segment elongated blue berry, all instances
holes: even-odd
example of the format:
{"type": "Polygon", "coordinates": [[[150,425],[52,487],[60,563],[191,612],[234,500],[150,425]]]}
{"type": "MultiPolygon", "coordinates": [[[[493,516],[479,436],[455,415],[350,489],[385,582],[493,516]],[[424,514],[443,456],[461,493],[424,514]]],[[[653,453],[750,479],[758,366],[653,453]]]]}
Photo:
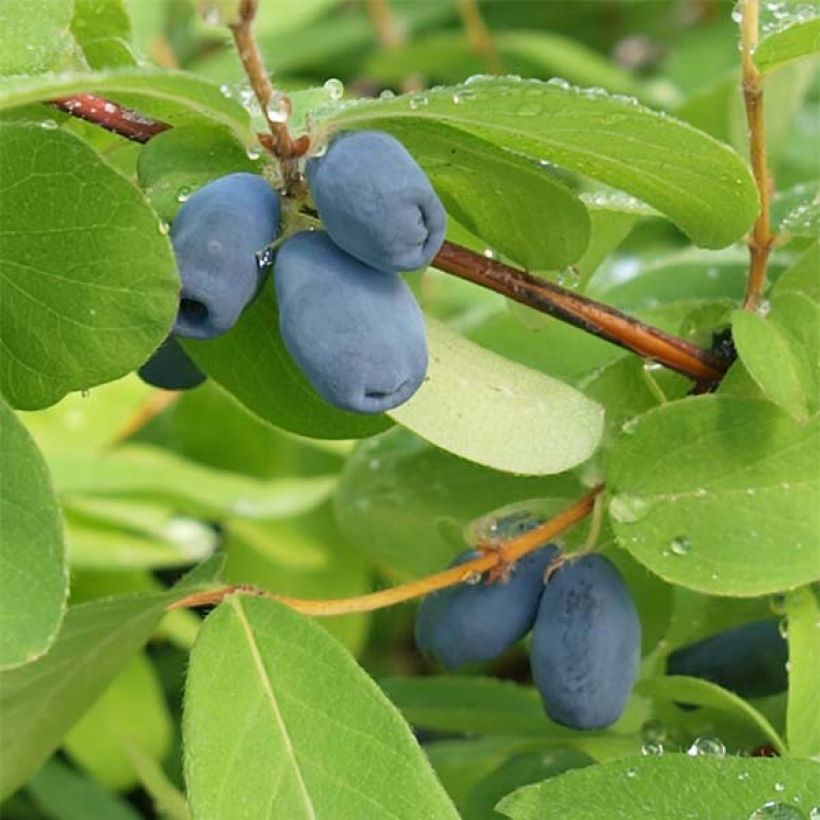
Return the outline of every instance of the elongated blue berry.
{"type": "MultiPolygon", "coordinates": [[[[509,578],[490,582],[485,577],[475,584],[464,583],[429,595],[421,602],[416,616],[415,637],[418,648],[450,668],[456,668],[472,663],[491,660],[519,641],[532,627],[544,585],[545,570],[559,551],[556,546],[547,546],[525,556],[512,568],[509,578]]],[[[481,555],[471,550],[459,555],[451,566],[458,565],[481,555]]]]}
{"type": "Polygon", "coordinates": [[[547,713],[556,722],[577,729],[603,728],[616,721],[623,712],[635,681],[640,655],[641,632],[639,619],[629,590],[613,563],[600,555],[587,555],[565,565],[552,575],[542,595],[533,631],[531,661],[533,676],[547,713]]]}
{"type": "Polygon", "coordinates": [[[714,635],[679,649],[670,654],[667,663],[667,673],[671,675],[683,675],[705,679],[744,697],[758,697],[776,694],[786,690],[788,683],[786,664],[788,659],[788,649],[787,642],[780,633],[778,622],[770,619],[748,623],[714,635]]]}
{"type": "Polygon", "coordinates": [[[280,206],[278,193],[261,177],[250,173],[236,173],[221,178],[199,189],[181,208],[172,226],[171,235],[181,281],[180,305],[174,333],[180,336],[202,339],[215,338],[230,330],[259,290],[263,277],[255,254],[276,239],[279,230],[280,206]]]}
{"type": "Polygon", "coordinates": [[[176,339],[172,337],[168,337],[153,355],[138,371],[139,377],[148,384],[165,390],[185,390],[193,388],[203,383],[207,378],[190,358],[176,339]]]}
{"type": "Polygon", "coordinates": [[[377,131],[360,131],[340,135],[333,140],[324,156],[310,160],[307,165],[307,175],[313,197],[326,229],[335,243],[353,256],[378,270],[395,272],[412,270],[427,266],[441,247],[446,231],[446,212],[427,176],[400,142],[388,134],[377,131]]]}
{"type": "Polygon", "coordinates": [[[317,392],[336,407],[361,413],[379,413],[400,405],[412,396],[424,380],[427,367],[426,331],[422,313],[411,291],[398,275],[374,270],[338,248],[324,231],[299,233],[287,240],[278,252],[275,265],[275,281],[282,337],[290,353],[317,392]]]}

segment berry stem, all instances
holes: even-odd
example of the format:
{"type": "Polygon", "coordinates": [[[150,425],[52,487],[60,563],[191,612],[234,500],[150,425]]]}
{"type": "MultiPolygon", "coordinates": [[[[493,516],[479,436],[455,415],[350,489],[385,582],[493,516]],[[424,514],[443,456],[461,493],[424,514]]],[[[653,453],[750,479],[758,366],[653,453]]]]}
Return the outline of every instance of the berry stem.
{"type": "Polygon", "coordinates": [[[739,0],[742,62],[742,87],[749,133],[749,148],[752,170],[759,192],[760,210],[748,240],[750,263],[744,306],[747,310],[756,310],[766,284],[768,260],[775,238],[771,230],[770,204],[773,191],[773,183],[766,158],[766,139],[764,109],[763,78],[754,61],[754,53],[757,47],[759,35],[759,0],[739,0]]]}
{"type": "MultiPolygon", "coordinates": [[[[441,270],[497,292],[541,312],[546,313],[646,358],[652,359],[691,378],[701,385],[712,385],[719,381],[729,364],[722,357],[629,316],[617,310],[520,270],[450,242],[446,242],[432,264],[441,270]]],[[[132,113],[128,119],[121,113],[127,109],[95,95],[84,94],[51,102],[70,114],[101,126],[132,140],[145,143],[154,135],[170,128],[170,124],[132,113]]]]}
{"type": "Polygon", "coordinates": [[[143,404],[119,427],[108,443],[107,447],[114,447],[122,443],[147,425],[156,417],[174,404],[181,396],[181,392],[157,389],[153,391],[143,404]]]}
{"type": "Polygon", "coordinates": [[[408,601],[448,587],[456,586],[472,576],[488,572],[501,565],[510,565],[549,542],[590,514],[603,488],[598,486],[550,520],[520,536],[504,541],[499,549],[485,552],[478,558],[432,575],[383,590],[349,598],[320,600],[295,598],[281,595],[247,585],[231,585],[190,595],[171,604],[168,609],[218,605],[229,595],[240,593],[264,597],[283,603],[304,614],[320,617],[328,617],[376,610],[408,601]]]}
{"type": "Polygon", "coordinates": [[[446,241],[432,264],[442,270],[490,289],[541,312],[546,313],[647,358],[652,359],[697,381],[710,383],[719,381],[727,365],[719,356],[598,302],[535,276],[446,241]]]}

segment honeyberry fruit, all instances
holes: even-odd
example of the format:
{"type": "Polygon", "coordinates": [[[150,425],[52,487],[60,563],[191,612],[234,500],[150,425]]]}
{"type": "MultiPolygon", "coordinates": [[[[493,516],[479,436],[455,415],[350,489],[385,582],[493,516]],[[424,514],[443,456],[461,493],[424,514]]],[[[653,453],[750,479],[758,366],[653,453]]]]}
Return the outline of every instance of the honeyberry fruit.
{"type": "Polygon", "coordinates": [[[420,308],[408,286],[397,274],[377,271],[339,249],[324,231],[301,232],[287,240],[278,251],[275,264],[275,283],[280,316],[280,330],[285,345],[314,389],[330,403],[343,409],[366,414],[380,413],[402,404],[414,394],[425,378],[428,359],[424,319],[420,308]]]}
{"type": "Polygon", "coordinates": [[[757,697],[777,694],[786,690],[788,683],[786,664],[788,659],[787,641],[781,636],[778,621],[769,619],[748,623],[722,632],[671,652],[667,662],[667,673],[671,675],[684,675],[708,680],[743,697],[757,697]]]}
{"type": "Polygon", "coordinates": [[[255,254],[276,239],[279,230],[280,204],[278,193],[261,177],[250,173],[236,173],[221,178],[199,189],[181,208],[171,228],[171,236],[181,280],[180,306],[173,333],[181,336],[200,339],[215,338],[230,330],[259,290],[264,279],[255,254]]]}
{"type": "Polygon", "coordinates": [[[323,156],[308,160],[307,175],[313,197],[325,227],[333,241],[344,250],[377,270],[394,272],[414,270],[428,265],[442,246],[446,230],[446,212],[427,176],[400,142],[389,134],[377,131],[361,131],[342,134],[334,139],[323,156]]]}
{"type": "MultiPolygon", "coordinates": [[[[557,547],[549,545],[526,555],[515,564],[507,578],[490,582],[483,576],[477,584],[464,583],[428,595],[418,607],[415,624],[415,641],[420,650],[450,668],[458,668],[468,664],[491,660],[516,643],[531,629],[545,581],[544,577],[548,566],[558,553],[557,547]]],[[[468,550],[457,557],[450,566],[456,566],[478,557],[480,552],[468,550]]]]}
{"type": "Polygon", "coordinates": [[[190,358],[176,339],[172,336],[167,338],[148,361],[139,368],[138,375],[143,381],[152,386],[168,390],[186,390],[191,389],[203,383],[207,378],[190,358]]]}
{"type": "Polygon", "coordinates": [[[598,555],[586,555],[559,568],[551,577],[542,595],[533,630],[531,664],[534,679],[549,717],[561,724],[578,729],[602,728],[615,722],[621,715],[629,698],[637,674],[641,641],[640,622],[629,590],[618,571],[608,559],[598,555]]]}

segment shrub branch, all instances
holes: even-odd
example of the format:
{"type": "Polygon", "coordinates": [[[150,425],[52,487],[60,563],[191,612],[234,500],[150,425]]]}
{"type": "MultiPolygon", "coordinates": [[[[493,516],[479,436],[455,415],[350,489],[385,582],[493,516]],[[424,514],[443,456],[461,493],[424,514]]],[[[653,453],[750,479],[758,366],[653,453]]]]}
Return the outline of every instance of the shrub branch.
{"type": "Polygon", "coordinates": [[[739,8],[741,16],[742,86],[749,132],[749,150],[752,169],[759,193],[760,210],[748,240],[750,255],[750,263],[744,307],[749,310],[755,310],[759,303],[766,283],[768,260],[775,239],[771,229],[770,205],[773,192],[773,184],[767,161],[763,85],[762,76],[754,61],[754,53],[757,47],[759,34],[759,0],[740,0],[739,8]]]}
{"type": "Polygon", "coordinates": [[[461,584],[471,577],[486,573],[496,574],[557,537],[590,514],[603,488],[598,486],[550,520],[522,535],[484,548],[481,557],[429,576],[372,593],[348,598],[319,600],[294,598],[247,585],[229,585],[187,596],[166,607],[170,609],[217,605],[231,594],[244,594],[263,597],[283,603],[304,614],[320,617],[328,617],[377,610],[422,597],[432,592],[461,584]]]}

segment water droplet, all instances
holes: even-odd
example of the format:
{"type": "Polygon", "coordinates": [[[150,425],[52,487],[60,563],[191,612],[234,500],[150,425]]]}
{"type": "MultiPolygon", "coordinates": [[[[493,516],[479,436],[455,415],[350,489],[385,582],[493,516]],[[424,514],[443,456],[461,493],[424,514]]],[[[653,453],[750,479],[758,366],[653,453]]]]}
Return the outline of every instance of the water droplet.
{"type": "Polygon", "coordinates": [[[687,750],[688,756],[712,756],[721,758],[725,756],[726,750],[724,744],[719,738],[709,735],[704,735],[695,739],[687,750]]]}
{"type": "Polygon", "coordinates": [[[669,549],[674,555],[681,556],[689,555],[692,546],[691,539],[685,536],[677,536],[670,542],[669,549]]]}
{"type": "Polygon", "coordinates": [[[636,768],[628,768],[625,773],[625,776],[629,779],[634,779],[636,778],[638,773],[636,768]]]}
{"type": "Polygon", "coordinates": [[[738,781],[743,781],[747,780],[751,777],[750,776],[749,772],[740,772],[737,776],[738,781]]]}
{"type": "Polygon", "coordinates": [[[177,192],[176,198],[178,202],[183,203],[187,201],[190,197],[192,193],[192,189],[187,186],[182,186],[177,192]]]}
{"type": "Polygon", "coordinates": [[[477,572],[472,572],[465,577],[463,581],[466,585],[474,586],[480,584],[482,580],[482,574],[477,572]]]}
{"type": "Polygon", "coordinates": [[[246,150],[246,156],[252,161],[258,160],[261,155],[261,151],[255,147],[251,147],[246,150]]]}
{"type": "Polygon", "coordinates": [[[663,744],[658,742],[649,741],[642,744],[641,751],[644,756],[660,756],[665,752],[663,744]]]}
{"type": "Polygon", "coordinates": [[[813,806],[810,811],[809,816],[809,820],[820,820],[820,806],[813,806]]]}
{"type": "Polygon", "coordinates": [[[778,631],[780,635],[784,640],[788,639],[788,630],[789,630],[787,617],[782,617],[778,623],[778,631]]]}
{"type": "Polygon", "coordinates": [[[204,22],[209,25],[218,26],[222,23],[222,16],[220,6],[218,0],[212,0],[212,2],[200,2],[200,14],[204,22]]]}
{"type": "Polygon", "coordinates": [[[781,782],[777,782],[774,784],[774,788],[776,792],[781,792],[785,791],[785,786],[786,785],[781,782]]]}
{"type": "Polygon", "coordinates": [[[483,250],[483,256],[488,259],[494,260],[497,259],[497,252],[492,248],[488,247],[483,250]]]}
{"type": "Polygon", "coordinates": [[[763,299],[759,303],[755,312],[760,316],[765,318],[770,313],[771,309],[771,304],[769,300],[763,299]]]}
{"type": "Polygon", "coordinates": [[[748,816],[748,820],[805,820],[803,813],[798,809],[786,803],[773,801],[768,801],[754,811],[748,816]]]}
{"type": "Polygon", "coordinates": [[[271,267],[274,261],[276,252],[273,246],[268,246],[257,252],[256,255],[257,265],[260,270],[265,270],[271,267]]]}
{"type": "Polygon", "coordinates": [[[231,87],[227,84],[221,84],[220,87],[220,92],[227,98],[232,98],[233,94],[231,87]]]}
{"type": "Polygon", "coordinates": [[[660,721],[656,719],[645,721],[641,728],[641,735],[643,740],[648,743],[657,743],[662,744],[668,740],[668,731],[666,726],[660,721]]]}
{"type": "Polygon", "coordinates": [[[395,98],[395,94],[392,90],[388,89],[383,89],[379,95],[379,99],[384,100],[389,100],[395,98]]]}
{"type": "Polygon", "coordinates": [[[52,119],[48,118],[40,121],[40,127],[46,130],[54,130],[59,127],[57,122],[52,119]]]}
{"type": "Polygon", "coordinates": [[[324,88],[328,95],[331,101],[337,101],[341,100],[344,94],[344,85],[341,80],[334,78],[329,78],[324,84],[324,88]]]}
{"type": "Polygon", "coordinates": [[[642,497],[625,494],[618,494],[611,499],[609,507],[610,514],[618,521],[622,523],[633,523],[644,517],[648,513],[650,506],[646,500],[642,497]]]}
{"type": "Polygon", "coordinates": [[[169,223],[161,219],[158,224],[158,229],[159,233],[163,235],[167,235],[170,231],[170,227],[169,223]]]}

